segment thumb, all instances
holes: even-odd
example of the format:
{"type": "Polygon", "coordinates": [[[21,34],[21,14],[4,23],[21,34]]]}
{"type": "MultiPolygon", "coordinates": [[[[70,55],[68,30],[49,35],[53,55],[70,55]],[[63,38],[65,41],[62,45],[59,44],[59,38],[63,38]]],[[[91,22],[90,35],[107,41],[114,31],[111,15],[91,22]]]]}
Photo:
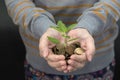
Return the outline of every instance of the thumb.
{"type": "Polygon", "coordinates": [[[86,45],[83,45],[86,43],[82,43],[81,47],[85,50],[87,60],[90,61],[92,61],[92,59],[95,53],[95,46],[90,44],[89,46],[89,43],[86,47],[86,45]]]}
{"type": "Polygon", "coordinates": [[[95,53],[95,46],[93,38],[89,38],[84,41],[86,42],[82,42],[85,44],[83,44],[86,51],[85,51],[87,59],[89,60],[87,61],[92,61],[93,57],[95,53]]]}
{"type": "Polygon", "coordinates": [[[41,39],[39,45],[40,56],[46,58],[48,55],[49,51],[47,50],[49,50],[47,41],[46,41],[43,39],[41,39]]]}
{"type": "Polygon", "coordinates": [[[87,44],[83,41],[81,44],[81,46],[85,51],[86,57],[88,61],[92,61],[93,56],[94,52],[94,50],[90,48],[93,48],[90,46],[91,47],[87,47],[90,45],[85,45],[87,44]]]}
{"type": "Polygon", "coordinates": [[[40,55],[41,57],[46,58],[48,55],[48,49],[46,48],[42,49],[44,48],[40,49],[40,55]]]}
{"type": "Polygon", "coordinates": [[[94,56],[90,55],[93,53],[86,52],[86,56],[88,61],[92,61],[92,57],[94,56]]]}

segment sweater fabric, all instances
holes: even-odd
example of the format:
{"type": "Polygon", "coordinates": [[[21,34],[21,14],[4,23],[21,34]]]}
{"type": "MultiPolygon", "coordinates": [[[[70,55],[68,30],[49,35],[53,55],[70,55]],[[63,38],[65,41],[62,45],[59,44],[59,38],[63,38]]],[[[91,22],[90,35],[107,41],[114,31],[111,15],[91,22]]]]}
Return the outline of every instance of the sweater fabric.
{"type": "Polygon", "coordinates": [[[8,12],[8,13],[15,24],[19,26],[19,31],[26,48],[26,58],[29,64],[30,64],[35,68],[38,70],[48,73],[52,74],[67,75],[72,75],[88,73],[96,71],[102,69],[107,66],[108,66],[110,62],[114,59],[114,41],[116,38],[118,34],[118,27],[116,23],[119,19],[120,13],[120,0],[5,0],[6,5],[8,12]],[[91,62],[86,63],[85,67],[69,73],[66,73],[60,72],[54,69],[48,65],[46,60],[39,56],[39,40],[42,35],[50,26],[54,26],[58,20],[62,20],[66,25],[70,25],[77,22],[77,26],[74,28],[83,28],[87,29],[94,38],[95,40],[96,51],[94,57],[91,62]]]}

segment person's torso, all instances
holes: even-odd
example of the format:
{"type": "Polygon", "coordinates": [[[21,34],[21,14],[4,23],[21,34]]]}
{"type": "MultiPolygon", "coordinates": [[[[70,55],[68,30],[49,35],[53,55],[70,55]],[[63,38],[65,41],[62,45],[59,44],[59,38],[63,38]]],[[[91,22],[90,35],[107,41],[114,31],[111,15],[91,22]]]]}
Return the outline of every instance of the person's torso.
{"type": "MultiPolygon", "coordinates": [[[[78,17],[80,17],[86,9],[87,9],[93,6],[94,4],[95,3],[99,1],[100,0],[34,0],[36,6],[42,8],[51,13],[54,17],[56,22],[59,20],[61,20],[67,25],[69,25],[77,22],[78,17]]],[[[85,67],[86,68],[81,69],[69,74],[80,74],[89,72],[98,70],[104,67],[110,63],[108,62],[111,62],[114,56],[114,41],[116,37],[118,32],[116,24],[112,24],[114,25],[111,25],[111,28],[98,35],[95,36],[96,51],[95,56],[92,62],[88,63],[85,67]]],[[[26,47],[27,54],[26,57],[28,62],[34,67],[39,70],[44,71],[42,72],[61,74],[63,75],[65,73],[57,71],[50,67],[44,59],[39,56],[39,39],[36,39],[35,36],[29,35],[31,34],[27,34],[21,29],[20,28],[20,32],[23,40],[26,47]]]]}
{"type": "Polygon", "coordinates": [[[65,24],[69,25],[75,23],[76,23],[77,18],[87,9],[93,6],[94,3],[98,1],[99,0],[34,0],[35,3],[37,7],[43,8],[44,9],[51,13],[54,17],[56,22],[59,20],[62,20],[65,24]]]}

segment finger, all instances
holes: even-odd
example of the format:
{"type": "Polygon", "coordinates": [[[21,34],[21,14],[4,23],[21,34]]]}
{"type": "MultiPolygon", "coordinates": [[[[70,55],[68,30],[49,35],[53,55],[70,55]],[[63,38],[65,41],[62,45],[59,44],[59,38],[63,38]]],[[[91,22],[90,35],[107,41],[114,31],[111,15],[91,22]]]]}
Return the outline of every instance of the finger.
{"type": "Polygon", "coordinates": [[[56,70],[61,71],[63,71],[65,73],[69,72],[67,70],[67,66],[62,66],[57,68],[56,69],[56,70]]]}
{"type": "Polygon", "coordinates": [[[65,56],[61,55],[49,54],[46,58],[46,60],[53,62],[57,62],[61,60],[64,60],[65,62],[65,56]]]}
{"type": "Polygon", "coordinates": [[[86,54],[88,61],[91,61],[94,55],[95,51],[95,45],[93,40],[89,41],[88,40],[87,47],[88,45],[87,49],[86,54]]]}
{"type": "Polygon", "coordinates": [[[57,71],[63,71],[62,68],[58,67],[60,68],[56,68],[57,71]]]}
{"type": "Polygon", "coordinates": [[[66,73],[70,72],[66,69],[62,72],[66,73]]]}
{"type": "Polygon", "coordinates": [[[46,38],[42,37],[41,36],[39,47],[40,52],[40,56],[45,58],[46,56],[47,58],[49,48],[48,47],[48,41],[46,41],[46,38]]]}
{"type": "Polygon", "coordinates": [[[51,67],[55,68],[59,68],[64,69],[66,66],[66,62],[64,61],[54,62],[48,61],[48,63],[51,67]]]}
{"type": "Polygon", "coordinates": [[[80,63],[80,62],[84,62],[87,61],[86,54],[84,53],[80,55],[74,54],[75,55],[71,55],[70,59],[80,63]]]}
{"type": "Polygon", "coordinates": [[[85,61],[81,62],[77,62],[73,60],[69,60],[68,63],[68,64],[74,68],[76,68],[76,69],[84,67],[86,62],[85,61]]]}
{"type": "Polygon", "coordinates": [[[76,69],[76,68],[70,65],[68,65],[67,70],[69,72],[75,71],[76,69]]]}
{"type": "Polygon", "coordinates": [[[85,49],[86,56],[89,62],[90,61],[91,61],[95,52],[95,47],[94,40],[92,38],[88,38],[90,39],[85,40],[82,42],[81,43],[81,47],[85,49]]]}

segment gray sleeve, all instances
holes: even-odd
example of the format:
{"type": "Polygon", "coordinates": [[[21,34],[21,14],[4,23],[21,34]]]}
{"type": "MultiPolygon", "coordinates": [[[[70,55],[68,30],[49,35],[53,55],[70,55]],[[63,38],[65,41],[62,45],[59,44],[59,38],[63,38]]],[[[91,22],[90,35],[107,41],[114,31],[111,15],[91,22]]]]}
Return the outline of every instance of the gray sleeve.
{"type": "Polygon", "coordinates": [[[32,0],[5,0],[5,2],[8,12],[9,15],[12,19],[14,23],[14,24],[18,25],[26,30],[30,32],[34,35],[40,37],[46,30],[47,29],[51,26],[55,25],[55,22],[53,17],[50,13],[45,10],[41,8],[36,7],[34,3],[33,4],[32,0]]]}
{"type": "Polygon", "coordinates": [[[91,33],[89,34],[96,35],[103,32],[111,27],[111,25],[115,24],[118,20],[120,16],[120,0],[100,0],[100,1],[94,4],[93,7],[90,8],[83,12],[82,16],[79,17],[77,21],[78,21],[77,27],[75,28],[84,28],[86,29],[91,33]]]}

